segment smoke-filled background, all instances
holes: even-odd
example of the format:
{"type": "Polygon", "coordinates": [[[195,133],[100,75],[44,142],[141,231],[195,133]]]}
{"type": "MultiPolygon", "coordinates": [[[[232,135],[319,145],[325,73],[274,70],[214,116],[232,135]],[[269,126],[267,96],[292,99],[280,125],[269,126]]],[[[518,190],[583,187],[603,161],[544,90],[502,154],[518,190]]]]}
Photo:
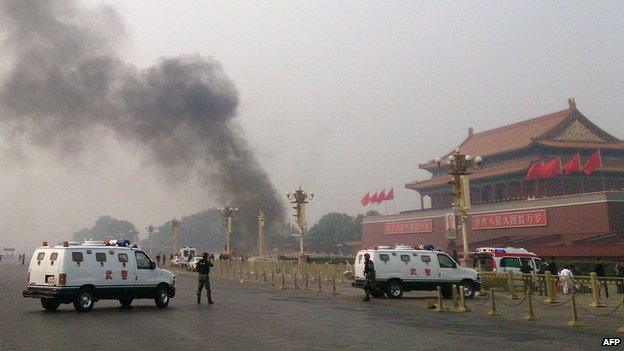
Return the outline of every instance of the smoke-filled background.
{"type": "MultiPolygon", "coordinates": [[[[0,86],[0,121],[7,140],[9,156],[4,159],[14,163],[27,162],[27,149],[43,150],[67,168],[80,168],[84,154],[97,155],[103,153],[104,142],[107,138],[125,145],[139,154],[143,166],[158,173],[170,184],[195,181],[208,203],[231,201],[240,211],[241,241],[247,249],[256,244],[249,240],[256,235],[258,209],[263,209],[269,221],[274,223],[284,221],[284,209],[268,176],[257,160],[236,120],[239,99],[237,90],[216,60],[196,55],[163,58],[151,68],[139,69],[123,61],[117,53],[125,37],[124,27],[116,11],[107,5],[90,8],[74,1],[16,1],[1,2],[0,20],[4,42],[2,48],[4,56],[11,58],[0,86]]],[[[125,200],[122,193],[118,193],[120,205],[125,200]]]]}

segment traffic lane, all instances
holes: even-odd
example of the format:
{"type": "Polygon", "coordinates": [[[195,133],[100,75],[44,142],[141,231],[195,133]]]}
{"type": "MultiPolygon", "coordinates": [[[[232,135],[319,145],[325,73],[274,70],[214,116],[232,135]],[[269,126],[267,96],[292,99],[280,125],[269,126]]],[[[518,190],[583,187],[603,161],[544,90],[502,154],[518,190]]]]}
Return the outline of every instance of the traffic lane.
{"type": "Polygon", "coordinates": [[[462,350],[487,349],[510,350],[522,348],[532,348],[537,350],[594,349],[601,339],[597,335],[573,329],[545,327],[532,323],[485,317],[472,314],[439,314],[420,308],[406,308],[395,301],[377,301],[367,304],[354,297],[334,296],[328,294],[289,290],[282,291],[213,278],[214,305],[196,305],[196,277],[179,274],[177,294],[167,309],[157,309],[151,300],[134,301],[132,309],[121,309],[116,301],[99,301],[93,311],[81,314],[75,313],[72,306],[63,305],[57,314],[44,312],[38,301],[20,297],[26,269],[16,267],[8,288],[0,290],[2,311],[8,311],[10,318],[1,330],[2,349],[39,349],[45,345],[52,349],[124,349],[182,347],[186,349],[249,349],[264,350],[283,349],[310,350],[382,348],[386,350],[413,348],[424,350],[462,350]]]}

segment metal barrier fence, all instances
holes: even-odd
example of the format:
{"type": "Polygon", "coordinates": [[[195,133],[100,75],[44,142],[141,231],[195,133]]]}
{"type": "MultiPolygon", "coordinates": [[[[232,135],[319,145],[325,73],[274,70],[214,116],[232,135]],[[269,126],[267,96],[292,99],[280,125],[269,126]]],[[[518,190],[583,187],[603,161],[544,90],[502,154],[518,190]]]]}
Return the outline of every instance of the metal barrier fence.
{"type": "Polygon", "coordinates": [[[332,282],[336,281],[341,283],[345,280],[353,279],[354,275],[353,266],[349,264],[340,265],[332,264],[303,263],[284,261],[250,261],[224,260],[224,261],[214,261],[214,271],[220,276],[236,278],[251,281],[258,281],[275,283],[275,280],[282,276],[292,278],[297,277],[304,280],[307,287],[308,281],[313,281],[322,280],[328,282],[332,282]]]}

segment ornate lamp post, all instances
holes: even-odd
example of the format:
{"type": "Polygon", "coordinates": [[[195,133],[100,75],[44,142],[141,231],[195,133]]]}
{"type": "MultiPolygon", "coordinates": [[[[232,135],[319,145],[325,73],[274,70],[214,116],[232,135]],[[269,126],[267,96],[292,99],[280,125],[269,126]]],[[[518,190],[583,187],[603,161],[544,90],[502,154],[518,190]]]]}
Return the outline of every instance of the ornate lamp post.
{"type": "Polygon", "coordinates": [[[154,252],[153,247],[153,233],[155,228],[151,225],[150,225],[146,227],[145,228],[148,234],[148,238],[149,248],[150,253],[152,256],[154,252]]]}
{"type": "MultiPolygon", "coordinates": [[[[453,207],[456,213],[459,217],[459,223],[462,231],[463,249],[462,258],[459,260],[462,266],[467,267],[469,252],[467,226],[467,217],[470,206],[470,189],[468,175],[471,174],[470,168],[476,168],[481,164],[483,160],[481,156],[473,157],[470,155],[465,155],[460,153],[459,149],[455,149],[455,153],[447,157],[446,164],[448,168],[448,174],[454,177],[450,183],[453,187],[453,194],[454,198],[453,207]]],[[[442,167],[443,163],[440,158],[436,158],[435,161],[438,167],[442,167]]]]}
{"type": "Polygon", "coordinates": [[[297,224],[299,228],[300,232],[300,262],[305,262],[305,257],[303,240],[304,234],[307,224],[305,217],[305,206],[309,201],[313,199],[315,193],[308,193],[299,186],[299,188],[290,193],[286,195],[291,204],[296,205],[292,208],[296,210],[295,216],[297,220],[297,224]]]}
{"type": "Polygon", "coordinates": [[[264,229],[265,221],[265,216],[263,211],[259,209],[258,220],[258,251],[259,257],[264,257],[265,255],[264,229]]]}
{"type": "Polygon", "coordinates": [[[227,254],[230,255],[231,253],[230,239],[232,231],[232,218],[240,209],[232,207],[229,201],[224,208],[219,208],[218,210],[224,218],[225,225],[226,247],[227,254]]]}

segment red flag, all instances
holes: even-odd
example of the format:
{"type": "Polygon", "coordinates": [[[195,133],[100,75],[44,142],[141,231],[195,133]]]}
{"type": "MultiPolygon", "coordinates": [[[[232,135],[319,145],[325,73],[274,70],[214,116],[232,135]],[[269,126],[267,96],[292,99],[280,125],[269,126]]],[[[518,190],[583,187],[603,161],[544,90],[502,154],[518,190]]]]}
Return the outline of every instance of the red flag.
{"type": "Polygon", "coordinates": [[[564,175],[569,175],[573,173],[574,172],[580,172],[581,170],[581,165],[580,156],[581,155],[577,154],[562,166],[564,175]]]}
{"type": "Polygon", "coordinates": [[[595,170],[603,168],[602,167],[602,162],[600,152],[600,150],[590,156],[587,160],[584,166],[583,172],[587,175],[588,175],[592,174],[595,170]]]}
{"type": "Polygon", "coordinates": [[[528,181],[534,180],[540,177],[541,177],[542,160],[539,160],[532,165],[530,166],[524,179],[528,181]]]}
{"type": "Polygon", "coordinates": [[[557,158],[553,159],[542,165],[541,172],[542,177],[552,177],[557,176],[562,174],[561,160],[558,156],[557,158]]]}
{"type": "Polygon", "coordinates": [[[385,200],[394,200],[394,196],[393,189],[392,187],[388,192],[385,197],[385,200]]]}
{"type": "Polygon", "coordinates": [[[376,203],[378,203],[378,194],[376,193],[370,197],[369,200],[371,204],[376,203]]]}
{"type": "Polygon", "coordinates": [[[362,206],[367,206],[369,204],[370,200],[370,192],[363,196],[362,198],[360,202],[361,202],[362,206]]]}
{"type": "Polygon", "coordinates": [[[379,204],[385,201],[386,199],[385,193],[385,189],[380,193],[379,193],[376,203],[379,204]]]}

